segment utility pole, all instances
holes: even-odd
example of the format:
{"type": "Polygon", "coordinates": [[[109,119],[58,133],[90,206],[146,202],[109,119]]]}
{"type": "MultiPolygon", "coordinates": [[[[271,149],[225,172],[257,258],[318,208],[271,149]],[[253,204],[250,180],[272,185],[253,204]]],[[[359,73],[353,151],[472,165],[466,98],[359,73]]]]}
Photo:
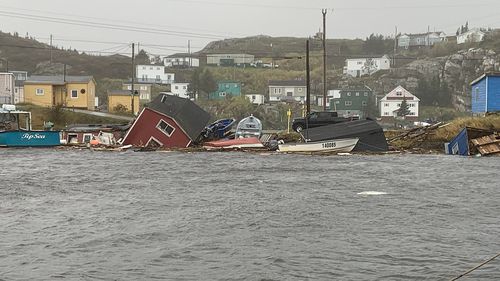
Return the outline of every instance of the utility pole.
{"type": "Polygon", "coordinates": [[[397,26],[395,26],[394,44],[393,61],[393,66],[394,68],[396,64],[396,60],[397,44],[397,26]]]}
{"type": "Polygon", "coordinates": [[[190,40],[188,40],[188,52],[189,68],[193,67],[192,66],[191,51],[190,44],[190,40]]]}
{"type": "Polygon", "coordinates": [[[322,11],[323,19],[323,110],[326,111],[327,91],[327,80],[326,73],[327,65],[326,42],[326,19],[327,9],[323,9],[322,11]]]}
{"type": "Polygon", "coordinates": [[[308,140],[308,120],[310,112],[310,70],[309,49],[309,40],[306,40],[306,110],[305,123],[306,128],[305,135],[305,142],[309,141],[308,140]]]}
{"type": "Polygon", "coordinates": [[[53,58],[53,36],[51,33],[50,38],[50,64],[52,64],[53,58]]]}
{"type": "Polygon", "coordinates": [[[135,91],[134,87],[135,73],[135,43],[132,43],[132,71],[131,90],[131,106],[132,114],[135,114],[134,107],[134,99],[135,91]]]}
{"type": "Polygon", "coordinates": [[[310,111],[310,67],[309,48],[309,40],[306,40],[306,123],[307,121],[307,116],[309,115],[310,111]]]}

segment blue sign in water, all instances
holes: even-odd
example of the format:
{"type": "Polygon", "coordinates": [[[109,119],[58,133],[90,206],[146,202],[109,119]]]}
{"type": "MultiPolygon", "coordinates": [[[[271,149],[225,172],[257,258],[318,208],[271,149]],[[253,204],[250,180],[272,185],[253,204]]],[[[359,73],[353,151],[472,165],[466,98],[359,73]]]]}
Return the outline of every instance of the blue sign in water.
{"type": "Polygon", "coordinates": [[[15,147],[25,147],[48,146],[55,146],[60,145],[60,131],[7,131],[5,132],[0,132],[0,146],[15,147]]]}

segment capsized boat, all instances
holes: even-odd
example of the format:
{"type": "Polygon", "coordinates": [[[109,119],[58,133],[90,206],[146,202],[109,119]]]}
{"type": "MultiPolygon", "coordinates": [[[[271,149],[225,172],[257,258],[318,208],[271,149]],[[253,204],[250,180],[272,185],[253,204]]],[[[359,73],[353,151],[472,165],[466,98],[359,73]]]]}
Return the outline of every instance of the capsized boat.
{"type": "Polygon", "coordinates": [[[336,139],[360,138],[354,150],[355,151],[362,151],[383,152],[388,150],[388,145],[382,128],[378,125],[376,121],[367,119],[368,120],[358,120],[334,124],[318,127],[307,129],[300,133],[306,137],[309,142],[313,142],[326,141],[336,139]]]}
{"type": "Polygon", "coordinates": [[[278,144],[278,152],[335,152],[342,153],[351,152],[359,141],[359,138],[348,138],[346,139],[336,139],[320,141],[314,142],[296,143],[278,144]]]}
{"type": "Polygon", "coordinates": [[[228,118],[224,119],[220,119],[207,126],[202,133],[203,138],[206,139],[218,139],[226,137],[230,132],[231,128],[232,128],[236,121],[236,119],[232,118],[228,118]]]}
{"type": "Polygon", "coordinates": [[[222,149],[230,149],[253,148],[263,148],[264,146],[260,140],[256,137],[245,137],[247,138],[226,139],[208,142],[205,142],[203,145],[204,148],[209,150],[222,149]]]}
{"type": "Polygon", "coordinates": [[[0,109],[0,146],[7,147],[42,147],[57,146],[61,144],[61,134],[59,131],[43,130],[38,131],[32,130],[31,121],[31,112],[15,110],[17,108],[13,105],[4,104],[0,109]]]}
{"type": "Polygon", "coordinates": [[[236,139],[241,138],[247,138],[251,137],[260,138],[260,137],[262,133],[262,124],[260,120],[252,115],[250,116],[242,119],[238,124],[236,130],[235,137],[236,139]]]}

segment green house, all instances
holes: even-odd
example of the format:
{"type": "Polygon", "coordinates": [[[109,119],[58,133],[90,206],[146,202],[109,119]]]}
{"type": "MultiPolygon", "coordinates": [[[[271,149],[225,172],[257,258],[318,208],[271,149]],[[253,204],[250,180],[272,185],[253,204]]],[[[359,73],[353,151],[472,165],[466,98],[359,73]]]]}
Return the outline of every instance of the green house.
{"type": "Polygon", "coordinates": [[[338,112],[339,116],[358,116],[362,118],[366,117],[367,110],[371,100],[372,100],[373,91],[367,86],[360,87],[351,87],[340,90],[334,97],[330,102],[330,110],[338,112]]]}
{"type": "Polygon", "coordinates": [[[230,81],[219,81],[218,84],[218,90],[209,94],[209,99],[212,100],[221,100],[230,97],[237,97],[241,96],[241,84],[240,82],[230,81]]]}

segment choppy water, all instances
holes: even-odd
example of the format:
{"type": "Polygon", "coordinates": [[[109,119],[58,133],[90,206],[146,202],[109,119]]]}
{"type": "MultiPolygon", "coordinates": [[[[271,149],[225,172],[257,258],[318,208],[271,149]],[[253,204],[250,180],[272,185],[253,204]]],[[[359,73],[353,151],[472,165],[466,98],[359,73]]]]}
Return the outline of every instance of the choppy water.
{"type": "MultiPolygon", "coordinates": [[[[334,280],[448,280],[500,251],[500,158],[468,158],[441,156],[334,156],[260,155],[240,153],[161,153],[66,151],[35,149],[0,149],[0,280],[334,280]]],[[[500,259],[469,275],[472,280],[500,280],[500,259]]]]}

